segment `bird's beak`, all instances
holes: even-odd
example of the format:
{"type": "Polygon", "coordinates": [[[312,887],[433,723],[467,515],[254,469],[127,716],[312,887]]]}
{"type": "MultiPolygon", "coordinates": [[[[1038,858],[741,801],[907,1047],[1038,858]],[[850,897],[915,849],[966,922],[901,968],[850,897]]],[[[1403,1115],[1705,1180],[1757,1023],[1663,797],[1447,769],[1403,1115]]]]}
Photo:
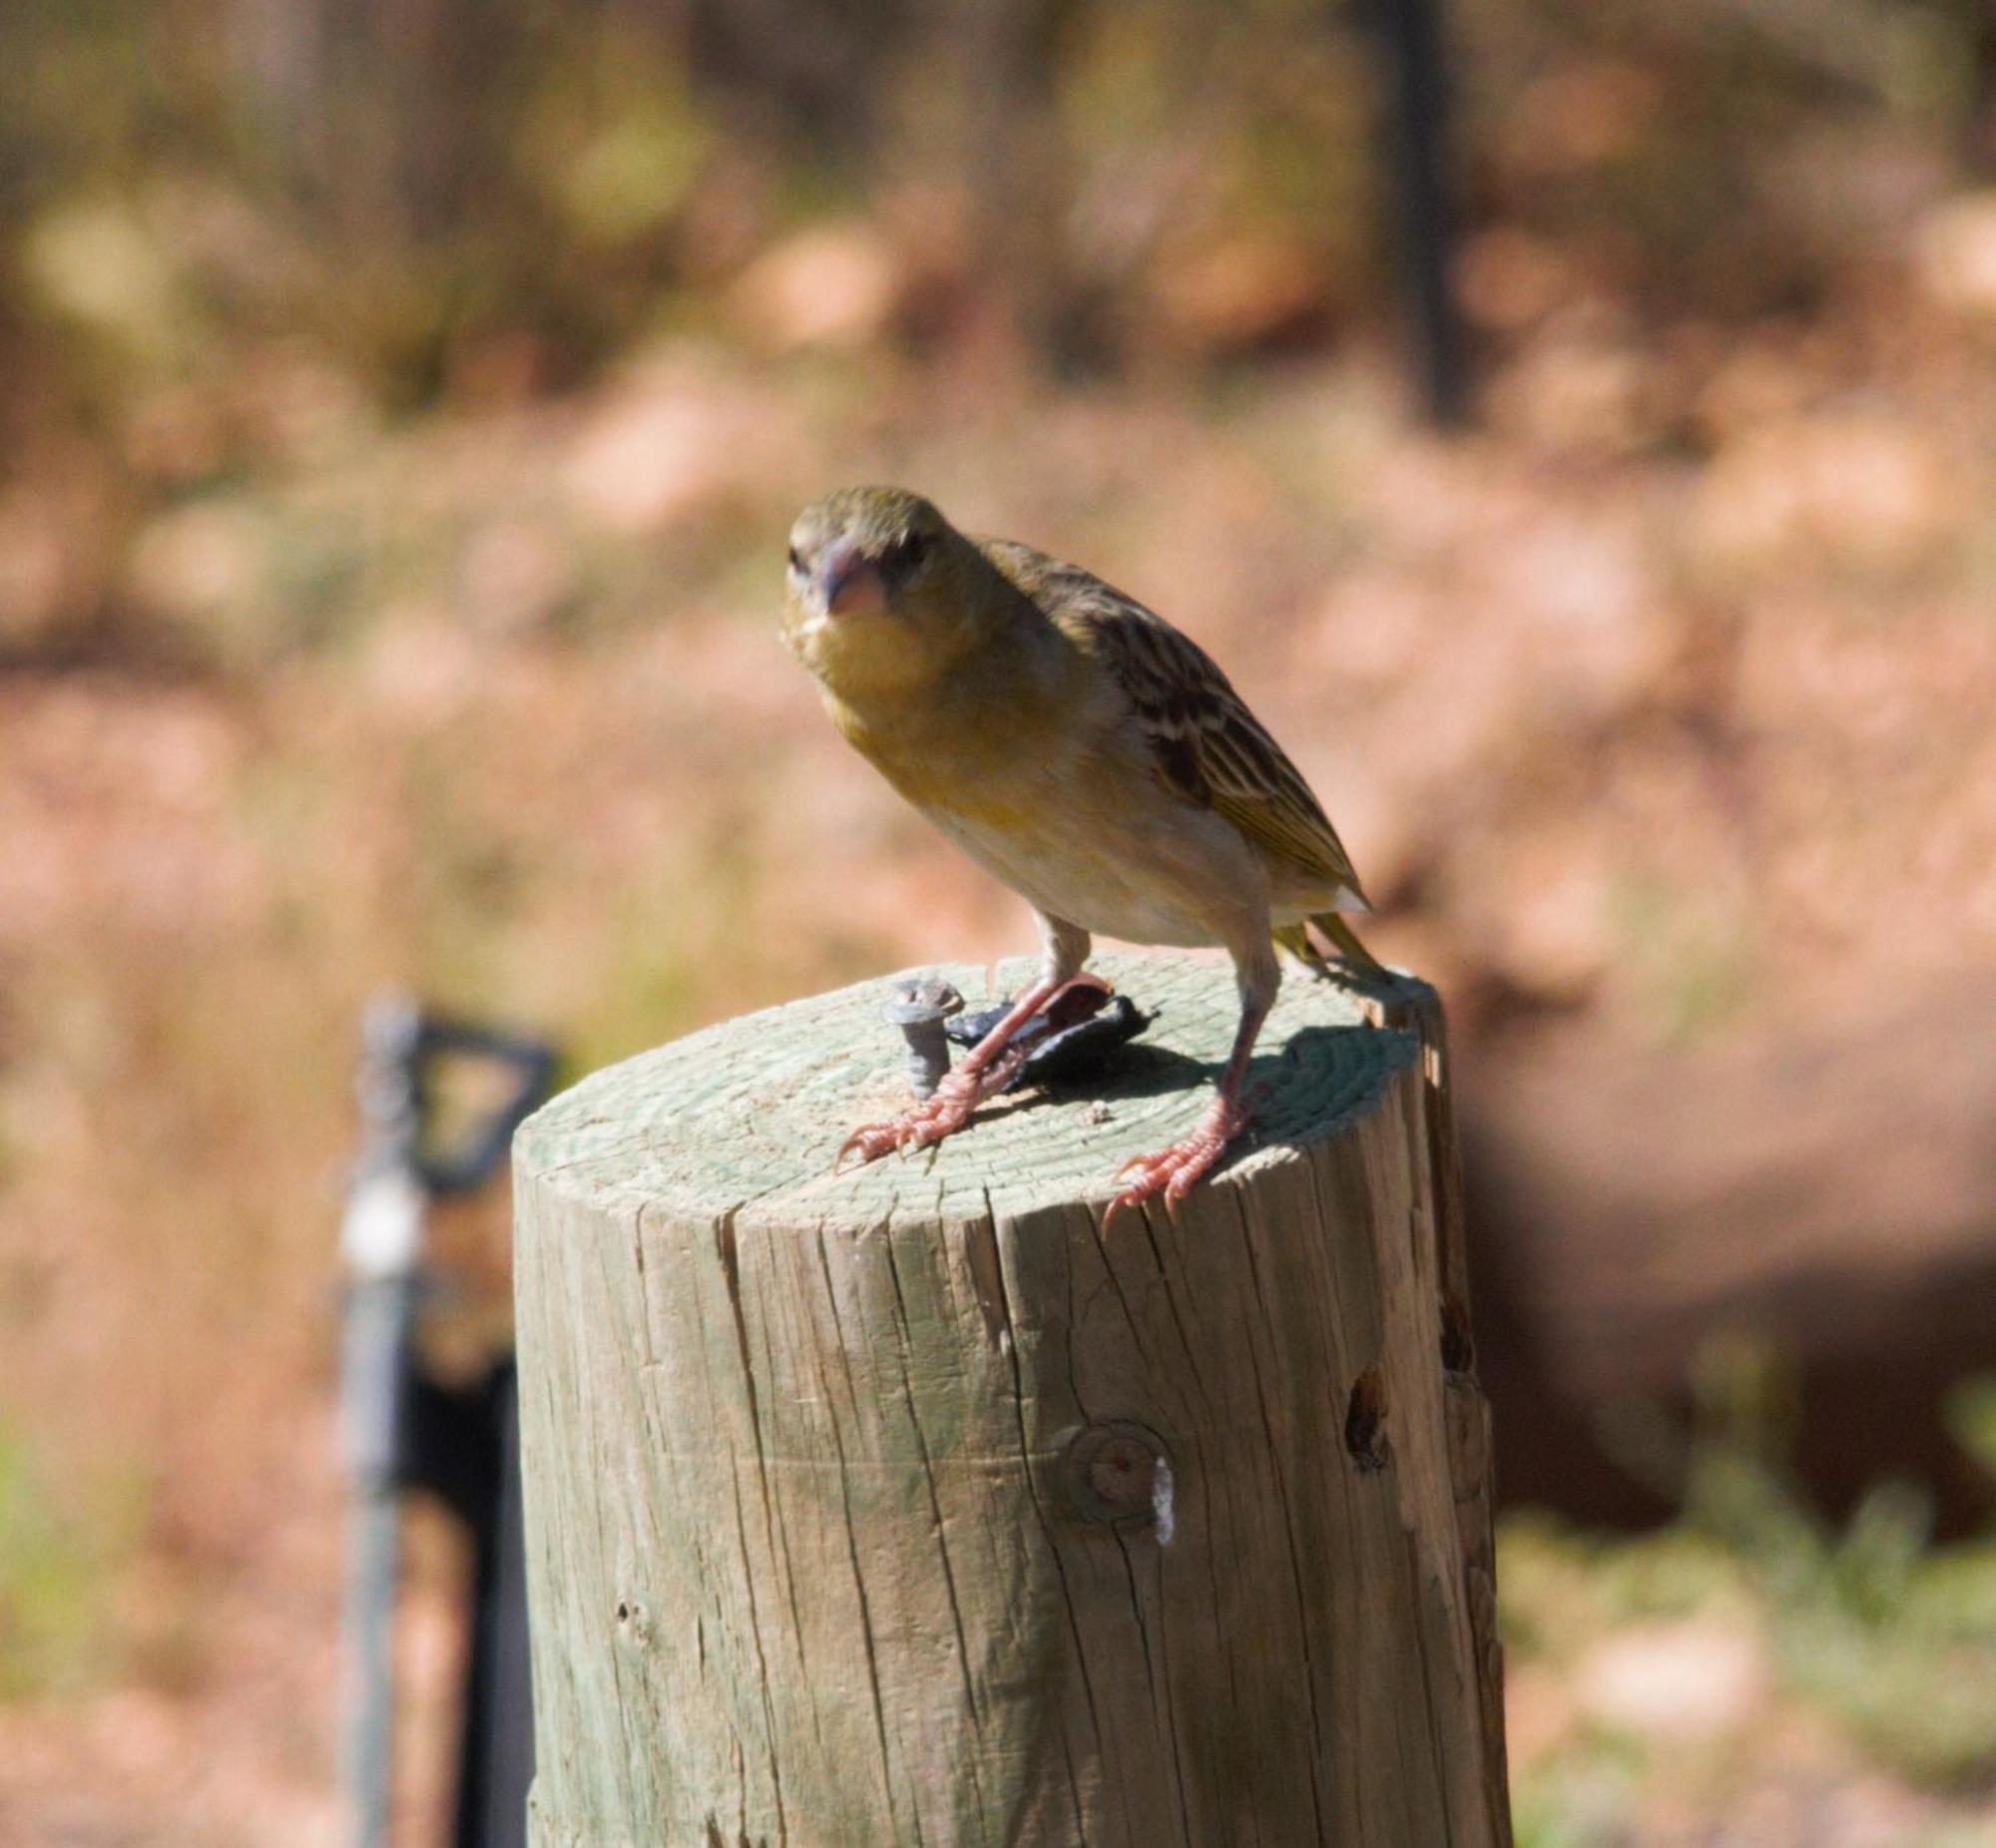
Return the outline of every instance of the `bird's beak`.
{"type": "Polygon", "coordinates": [[[877,567],[849,540],[837,540],[825,549],[818,564],[817,583],[823,607],[830,615],[841,616],[879,612],[884,606],[883,588],[877,567]]]}

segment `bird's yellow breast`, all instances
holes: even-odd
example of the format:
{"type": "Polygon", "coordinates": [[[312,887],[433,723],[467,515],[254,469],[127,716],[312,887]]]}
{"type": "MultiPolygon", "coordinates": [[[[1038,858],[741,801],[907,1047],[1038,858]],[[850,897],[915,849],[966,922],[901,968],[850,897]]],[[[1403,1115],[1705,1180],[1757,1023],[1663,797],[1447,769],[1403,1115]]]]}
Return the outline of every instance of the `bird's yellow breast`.
{"type": "Polygon", "coordinates": [[[1024,826],[1044,809],[1047,785],[1060,779],[1069,744],[1056,727],[1030,711],[980,708],[965,711],[946,695],[911,703],[905,709],[861,709],[826,688],[822,700],[836,728],[910,803],[928,812],[945,810],[988,827],[1024,826]]]}

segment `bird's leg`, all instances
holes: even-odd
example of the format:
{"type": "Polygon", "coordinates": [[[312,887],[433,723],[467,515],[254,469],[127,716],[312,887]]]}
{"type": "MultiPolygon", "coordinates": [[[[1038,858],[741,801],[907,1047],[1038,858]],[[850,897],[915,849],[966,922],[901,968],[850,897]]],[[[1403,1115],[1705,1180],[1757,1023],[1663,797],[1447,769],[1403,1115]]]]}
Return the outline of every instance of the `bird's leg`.
{"type": "Polygon", "coordinates": [[[928,1147],[963,1127],[980,1103],[1009,1086],[1027,1052],[1010,1044],[1022,1028],[1077,976],[1089,950],[1089,937],[1073,927],[1041,920],[1046,952],[1040,975],[940,1083],[929,1098],[898,1117],[856,1128],[840,1148],[834,1167],[855,1152],[868,1162],[890,1152],[928,1147]]]}
{"type": "Polygon", "coordinates": [[[1137,1206],[1162,1192],[1168,1207],[1174,1207],[1217,1162],[1231,1142],[1248,1126],[1252,1110],[1246,1096],[1248,1062],[1260,1029],[1270,1011],[1279,982],[1279,971],[1270,949],[1241,967],[1242,1015],[1219,1092],[1190,1135],[1161,1151],[1132,1157],[1119,1171],[1118,1178],[1133,1176],[1111,1202],[1104,1216],[1105,1231],[1119,1209],[1137,1206]]]}

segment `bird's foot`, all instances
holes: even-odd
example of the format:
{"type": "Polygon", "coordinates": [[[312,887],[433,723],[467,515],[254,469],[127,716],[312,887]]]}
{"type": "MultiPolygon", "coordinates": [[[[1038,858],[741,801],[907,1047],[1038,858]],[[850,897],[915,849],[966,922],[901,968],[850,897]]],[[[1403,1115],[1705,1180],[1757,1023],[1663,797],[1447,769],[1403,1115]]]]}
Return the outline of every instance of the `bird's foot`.
{"type": "Polygon", "coordinates": [[[1006,1088],[1026,1055],[1021,1049],[1004,1051],[979,1071],[962,1065],[945,1076],[929,1099],[894,1118],[856,1128],[840,1147],[832,1167],[836,1173],[848,1155],[856,1153],[863,1164],[892,1152],[927,1148],[964,1127],[980,1103],[1006,1088]]]}
{"type": "Polygon", "coordinates": [[[1104,1218],[1105,1231],[1119,1209],[1140,1206],[1162,1192],[1168,1209],[1174,1208],[1215,1165],[1231,1142],[1247,1127],[1250,1114],[1247,1104],[1224,1096],[1217,1097],[1191,1135],[1163,1150],[1133,1157],[1119,1169],[1118,1179],[1135,1174],[1111,1201],[1104,1218]]]}

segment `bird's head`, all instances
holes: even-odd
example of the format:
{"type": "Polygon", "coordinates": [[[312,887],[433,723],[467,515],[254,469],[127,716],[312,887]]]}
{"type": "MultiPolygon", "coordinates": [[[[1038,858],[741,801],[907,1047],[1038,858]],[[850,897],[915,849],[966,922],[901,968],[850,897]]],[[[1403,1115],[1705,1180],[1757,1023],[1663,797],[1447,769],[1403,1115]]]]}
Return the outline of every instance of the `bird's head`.
{"type": "Polygon", "coordinates": [[[784,636],[787,645],[826,686],[840,693],[913,682],[942,671],[975,641],[996,575],[976,546],[955,529],[930,502],[901,488],[863,487],[834,491],[803,510],[790,530],[784,636]]]}

